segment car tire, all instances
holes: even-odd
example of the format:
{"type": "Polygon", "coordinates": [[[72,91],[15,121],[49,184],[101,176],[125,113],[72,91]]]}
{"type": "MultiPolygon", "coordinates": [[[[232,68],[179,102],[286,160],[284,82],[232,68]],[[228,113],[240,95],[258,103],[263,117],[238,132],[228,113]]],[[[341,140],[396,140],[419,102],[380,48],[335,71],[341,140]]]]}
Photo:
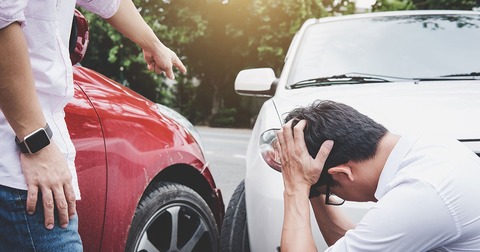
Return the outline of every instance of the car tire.
{"type": "Polygon", "coordinates": [[[249,252],[250,250],[248,231],[248,227],[246,211],[245,194],[245,187],[244,180],[237,186],[237,187],[233,194],[228,206],[224,219],[221,231],[220,246],[220,250],[223,252],[249,252]]]}
{"type": "Polygon", "coordinates": [[[207,251],[218,251],[218,242],[219,236],[217,226],[212,212],[206,203],[200,195],[190,188],[180,184],[165,182],[160,182],[152,187],[142,198],[136,210],[129,233],[125,251],[194,251],[204,252],[207,251]]]}

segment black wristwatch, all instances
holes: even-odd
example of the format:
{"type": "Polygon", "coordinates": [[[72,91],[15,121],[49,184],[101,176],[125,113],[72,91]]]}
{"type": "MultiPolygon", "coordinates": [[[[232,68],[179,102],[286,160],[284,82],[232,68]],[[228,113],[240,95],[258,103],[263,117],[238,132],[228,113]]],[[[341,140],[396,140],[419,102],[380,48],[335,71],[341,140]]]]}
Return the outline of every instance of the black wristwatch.
{"type": "Polygon", "coordinates": [[[48,124],[48,122],[45,127],[36,130],[32,133],[28,135],[21,141],[16,137],[15,136],[15,141],[19,147],[22,153],[28,153],[32,154],[37,152],[50,144],[53,134],[48,124]]]}

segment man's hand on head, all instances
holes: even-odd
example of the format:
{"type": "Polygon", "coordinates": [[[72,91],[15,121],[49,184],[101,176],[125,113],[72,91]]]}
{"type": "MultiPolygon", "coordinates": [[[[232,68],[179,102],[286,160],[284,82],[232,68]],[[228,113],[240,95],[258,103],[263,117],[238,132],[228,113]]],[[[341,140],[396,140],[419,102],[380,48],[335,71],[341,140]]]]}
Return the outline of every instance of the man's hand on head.
{"type": "Polygon", "coordinates": [[[308,152],[304,137],[304,130],[307,123],[305,120],[300,120],[292,129],[292,124],[295,119],[292,119],[283,126],[277,133],[278,140],[277,142],[277,146],[281,153],[280,157],[282,164],[282,174],[284,181],[285,191],[287,194],[300,193],[304,193],[308,196],[311,186],[317,182],[323,169],[326,160],[333,146],[333,141],[329,140],[325,141],[321,146],[315,158],[312,158],[308,152]]]}

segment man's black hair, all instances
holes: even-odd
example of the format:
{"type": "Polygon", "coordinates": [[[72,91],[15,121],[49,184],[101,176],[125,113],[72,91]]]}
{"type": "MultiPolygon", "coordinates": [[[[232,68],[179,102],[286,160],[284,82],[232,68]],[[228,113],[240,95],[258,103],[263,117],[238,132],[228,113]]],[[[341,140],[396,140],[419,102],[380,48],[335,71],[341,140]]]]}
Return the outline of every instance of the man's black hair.
{"type": "Polygon", "coordinates": [[[295,109],[289,113],[285,119],[285,123],[294,118],[294,126],[300,120],[306,120],[307,122],[304,132],[305,140],[309,154],[314,158],[317,154],[322,143],[327,140],[334,140],[334,146],[327,159],[323,170],[319,180],[315,185],[323,185],[332,183],[332,178],[327,172],[329,168],[352,161],[365,161],[371,158],[375,155],[379,142],[388,131],[385,127],[353,108],[347,105],[327,100],[317,101],[306,107],[295,109]]]}

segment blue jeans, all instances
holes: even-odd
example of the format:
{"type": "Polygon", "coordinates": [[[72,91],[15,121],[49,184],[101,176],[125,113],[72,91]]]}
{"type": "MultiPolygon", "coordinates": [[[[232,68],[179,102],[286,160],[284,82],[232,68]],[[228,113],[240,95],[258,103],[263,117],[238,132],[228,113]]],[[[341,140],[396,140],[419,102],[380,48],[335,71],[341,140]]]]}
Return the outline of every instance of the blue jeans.
{"type": "Polygon", "coordinates": [[[57,213],[55,213],[55,227],[51,230],[46,229],[44,225],[44,216],[42,202],[40,196],[34,215],[29,215],[26,211],[26,203],[27,191],[10,188],[0,185],[0,251],[46,251],[83,251],[82,244],[78,231],[78,219],[77,215],[71,219],[67,228],[63,229],[59,226],[59,222],[57,213]]]}

